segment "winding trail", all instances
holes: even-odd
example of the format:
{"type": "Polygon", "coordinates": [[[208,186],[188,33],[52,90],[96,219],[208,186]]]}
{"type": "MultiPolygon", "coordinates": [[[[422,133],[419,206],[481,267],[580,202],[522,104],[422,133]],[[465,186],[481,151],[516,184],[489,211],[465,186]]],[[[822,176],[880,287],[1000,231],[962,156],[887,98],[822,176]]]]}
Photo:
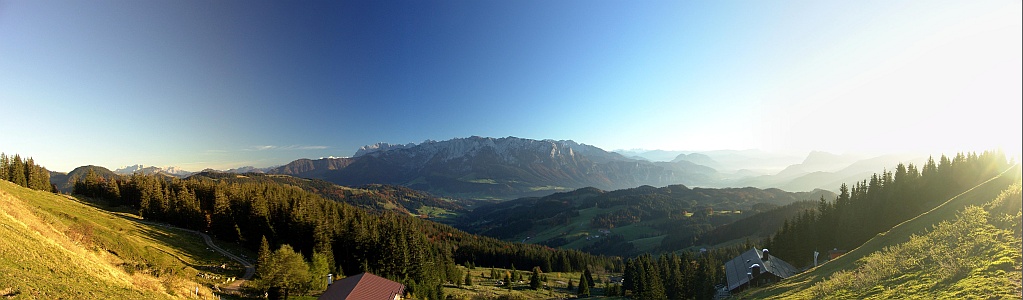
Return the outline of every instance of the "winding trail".
{"type": "Polygon", "coordinates": [[[202,236],[206,244],[211,248],[225,256],[240,263],[246,268],[242,279],[234,281],[225,287],[227,289],[234,290],[238,290],[242,283],[249,280],[254,276],[255,270],[255,266],[246,260],[227,251],[214,244],[210,236],[202,232],[192,230],[182,229],[187,231],[191,231],[202,236]]]}
{"type": "Polygon", "coordinates": [[[233,291],[240,291],[240,286],[246,281],[251,280],[255,272],[255,266],[248,261],[216,245],[210,236],[205,233],[199,231],[182,228],[162,223],[147,221],[139,219],[132,219],[140,223],[168,228],[195,233],[202,237],[207,246],[224,256],[233,260],[239,263],[246,269],[241,279],[236,280],[226,286],[222,289],[233,291]]]}

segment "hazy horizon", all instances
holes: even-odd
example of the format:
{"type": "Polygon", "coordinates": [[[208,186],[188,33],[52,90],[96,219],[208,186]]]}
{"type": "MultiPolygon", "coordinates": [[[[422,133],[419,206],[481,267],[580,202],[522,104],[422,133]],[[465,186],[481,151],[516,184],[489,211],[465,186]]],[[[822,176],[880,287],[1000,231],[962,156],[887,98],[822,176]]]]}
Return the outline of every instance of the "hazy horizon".
{"type": "MultiPolygon", "coordinates": [[[[947,152],[916,152],[912,151],[892,152],[834,152],[819,150],[795,151],[774,151],[759,149],[726,149],[692,150],[636,149],[602,149],[606,151],[622,154],[628,158],[635,158],[625,154],[636,152],[642,153],[655,151],[674,152],[689,154],[697,153],[706,154],[710,153],[731,152],[741,153],[746,152],[756,152],[776,158],[778,162],[784,162],[784,164],[775,163],[773,167],[750,167],[746,169],[775,172],[780,171],[788,166],[801,163],[813,152],[821,152],[835,155],[856,157],[860,160],[884,156],[914,156],[925,157],[930,156],[936,159],[941,155],[952,156],[963,151],[947,152]]],[[[263,165],[235,165],[219,167],[212,165],[198,165],[193,168],[185,167],[178,165],[167,165],[151,164],[143,161],[122,165],[106,165],[91,163],[83,163],[66,170],[49,169],[53,171],[67,173],[75,168],[90,165],[100,166],[113,171],[139,165],[146,167],[158,167],[164,169],[172,167],[189,172],[198,172],[208,169],[223,171],[247,167],[262,168],[267,168],[283,166],[295,160],[304,159],[344,158],[353,156],[357,149],[353,149],[349,155],[320,156],[312,157],[295,157],[275,164],[263,165]]],[[[668,162],[673,159],[646,159],[655,162],[668,162]]],[[[985,149],[974,151],[965,151],[978,153],[991,150],[1005,150],[1003,149],[985,149]]],[[[1006,153],[1009,159],[1019,160],[1019,156],[1006,153]]],[[[738,169],[717,170],[720,171],[735,171],[738,169]]],[[[46,162],[40,162],[46,167],[46,162]]],[[[412,143],[419,144],[425,141],[412,143]]],[[[583,144],[586,142],[574,141],[583,144]]],[[[903,163],[912,163],[907,160],[903,163]]],[[[641,159],[644,155],[638,155],[641,159]]]]}
{"type": "Polygon", "coordinates": [[[645,1],[641,2],[535,1],[495,2],[399,1],[294,3],[225,1],[78,2],[61,0],[0,2],[0,103],[7,113],[0,121],[0,151],[30,156],[51,170],[66,171],[87,164],[116,168],[132,165],[175,166],[191,170],[281,165],[300,158],[351,156],[360,146],[382,142],[400,144],[474,136],[572,140],[612,151],[620,149],[657,149],[691,151],[750,149],[790,153],[918,153],[935,155],[1000,148],[1018,159],[1023,137],[1023,3],[1003,1],[953,2],[802,2],[782,3],[645,1]]]}

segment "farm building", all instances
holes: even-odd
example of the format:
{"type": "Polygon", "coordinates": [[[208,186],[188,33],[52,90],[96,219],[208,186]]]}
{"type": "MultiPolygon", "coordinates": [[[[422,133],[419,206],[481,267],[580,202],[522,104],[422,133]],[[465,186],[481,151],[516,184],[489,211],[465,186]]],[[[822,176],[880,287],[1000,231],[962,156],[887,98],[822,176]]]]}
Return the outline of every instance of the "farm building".
{"type": "Polygon", "coordinates": [[[797,269],[788,263],[775,257],[771,257],[767,249],[759,250],[754,248],[745,252],[725,263],[725,269],[727,280],[727,290],[732,293],[740,291],[752,286],[759,286],[775,282],[798,273],[797,269]]]}
{"type": "Polygon", "coordinates": [[[400,283],[396,282],[368,273],[362,273],[357,275],[351,276],[338,281],[331,284],[327,289],[318,299],[321,300],[338,300],[342,299],[351,300],[400,300],[404,298],[405,286],[400,283]]]}

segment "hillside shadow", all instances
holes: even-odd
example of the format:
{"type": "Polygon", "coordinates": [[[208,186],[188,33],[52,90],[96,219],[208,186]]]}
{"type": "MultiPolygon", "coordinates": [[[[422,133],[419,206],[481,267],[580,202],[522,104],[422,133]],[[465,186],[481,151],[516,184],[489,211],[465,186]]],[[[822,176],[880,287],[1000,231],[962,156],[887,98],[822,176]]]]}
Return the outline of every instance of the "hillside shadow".
{"type": "Polygon", "coordinates": [[[213,273],[218,275],[242,278],[245,268],[241,264],[222,255],[209,247],[197,232],[160,223],[142,220],[133,215],[122,213],[112,213],[118,217],[133,223],[136,227],[140,237],[154,241],[161,244],[171,246],[180,251],[180,255],[161,247],[147,246],[170,256],[187,266],[200,271],[213,273]]]}

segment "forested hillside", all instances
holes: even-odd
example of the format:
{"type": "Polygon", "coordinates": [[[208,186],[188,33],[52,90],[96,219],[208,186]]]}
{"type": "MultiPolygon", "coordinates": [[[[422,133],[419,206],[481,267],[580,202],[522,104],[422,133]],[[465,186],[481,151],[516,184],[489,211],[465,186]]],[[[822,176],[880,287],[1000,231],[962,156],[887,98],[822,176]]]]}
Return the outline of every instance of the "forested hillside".
{"type": "Polygon", "coordinates": [[[821,197],[817,208],[805,211],[797,217],[786,221],[781,230],[765,243],[772,253],[798,267],[812,263],[812,252],[837,248],[847,250],[857,247],[876,234],[886,231],[896,225],[931,209],[948,199],[999,174],[1011,166],[1003,153],[994,151],[981,153],[959,154],[952,158],[942,155],[938,161],[930,159],[920,168],[911,164],[907,165],[899,164],[895,169],[872,175],[869,179],[854,183],[851,189],[844,183],[840,188],[840,193],[832,202],[821,197]]]}
{"type": "Polygon", "coordinates": [[[283,175],[273,175],[258,173],[247,173],[239,174],[211,171],[204,171],[190,176],[194,178],[206,178],[235,183],[271,183],[295,186],[327,199],[346,203],[373,211],[390,211],[430,218],[442,218],[461,213],[466,210],[462,203],[472,204],[472,201],[457,201],[452,199],[440,198],[427,193],[401,186],[374,184],[352,187],[341,186],[322,180],[301,178],[283,175]]]}
{"type": "MultiPolygon", "coordinates": [[[[681,185],[673,185],[661,188],[647,186],[611,191],[588,188],[537,198],[525,198],[479,207],[468,214],[461,226],[469,231],[508,240],[520,240],[552,246],[579,249],[593,253],[630,256],[646,252],[673,251],[707,242],[723,242],[711,238],[697,239],[716,227],[739,220],[780,205],[834,195],[830,192],[819,190],[812,193],[791,193],[776,189],[738,188],[717,189],[691,188],[681,185]]],[[[750,236],[734,236],[730,239],[761,238],[763,233],[751,232],[750,236]]],[[[785,215],[777,216],[777,226],[782,223],[785,215]]]]}
{"type": "Polygon", "coordinates": [[[858,247],[835,259],[808,271],[775,284],[743,294],[739,298],[815,299],[825,295],[829,297],[886,299],[893,298],[978,298],[993,299],[1018,298],[1021,289],[1020,208],[1023,201],[1020,197],[1021,172],[1018,164],[1008,170],[944,201],[935,207],[871,238],[858,247]]]}
{"type": "Polygon", "coordinates": [[[682,230],[670,231],[661,242],[661,249],[681,249],[701,245],[717,245],[736,240],[758,240],[769,237],[782,227],[787,219],[797,216],[807,209],[813,209],[817,203],[813,201],[799,201],[784,206],[776,207],[762,204],[760,208],[755,207],[752,211],[745,213],[743,218],[730,223],[714,227],[708,230],[686,231],[682,230]]]}
{"type": "Polygon", "coordinates": [[[85,176],[92,174],[95,176],[101,177],[108,181],[112,182],[121,176],[106,168],[99,166],[90,165],[86,166],[80,166],[67,173],[57,172],[50,172],[50,182],[60,193],[71,193],[73,190],[76,182],[84,180],[85,176]]]}
{"type": "Polygon", "coordinates": [[[416,295],[440,299],[441,283],[460,279],[455,263],[471,263],[478,266],[508,267],[513,266],[539,266],[546,270],[569,271],[592,267],[610,270],[621,270],[620,259],[595,256],[572,250],[558,250],[537,245],[513,244],[490,238],[474,236],[446,226],[403,214],[387,212],[376,214],[344,203],[328,200],[297,187],[268,181],[252,182],[232,182],[228,180],[199,177],[180,179],[137,174],[110,182],[99,176],[88,176],[77,184],[75,192],[82,195],[107,199],[113,204],[126,206],[136,210],[144,219],[165,222],[192,229],[206,230],[221,239],[240,242],[255,251],[264,237],[275,250],[280,245],[287,245],[307,258],[318,254],[329,258],[330,264],[346,275],[367,271],[402,282],[416,295]]]}
{"type": "Polygon", "coordinates": [[[826,279],[813,285],[806,293],[815,297],[836,296],[854,298],[888,298],[911,297],[932,298],[947,297],[966,298],[977,296],[991,298],[1020,296],[1021,288],[1021,209],[1020,183],[1016,182],[996,198],[982,205],[972,205],[960,211],[954,219],[943,221],[935,225],[925,234],[913,236],[906,242],[888,246],[861,259],[855,269],[836,272],[826,279]]]}

